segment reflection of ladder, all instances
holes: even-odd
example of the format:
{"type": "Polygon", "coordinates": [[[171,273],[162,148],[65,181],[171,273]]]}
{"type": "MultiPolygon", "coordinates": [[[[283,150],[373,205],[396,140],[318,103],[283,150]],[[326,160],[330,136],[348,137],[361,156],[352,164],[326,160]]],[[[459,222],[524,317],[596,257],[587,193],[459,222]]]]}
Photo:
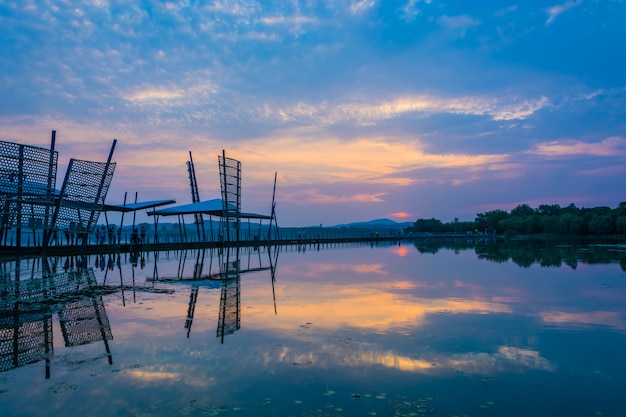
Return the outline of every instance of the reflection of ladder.
{"type": "Polygon", "coordinates": [[[222,284],[220,302],[220,308],[218,321],[217,336],[221,339],[221,343],[224,343],[224,337],[235,332],[240,329],[241,304],[240,289],[240,270],[239,247],[235,248],[226,248],[220,260],[220,273],[222,280],[222,284]]]}
{"type": "MultiPolygon", "coordinates": [[[[191,150],[189,153],[189,160],[187,163],[187,167],[189,175],[190,186],[192,199],[192,203],[198,203],[200,200],[197,181],[195,172],[195,168],[193,163],[191,150]]],[[[203,217],[201,213],[195,213],[194,215],[198,236],[198,240],[204,240],[204,226],[203,217]]]]}
{"type": "Polygon", "coordinates": [[[199,288],[196,284],[191,289],[190,299],[189,301],[187,317],[184,328],[187,329],[187,338],[189,338],[195,310],[198,294],[199,288]]]}

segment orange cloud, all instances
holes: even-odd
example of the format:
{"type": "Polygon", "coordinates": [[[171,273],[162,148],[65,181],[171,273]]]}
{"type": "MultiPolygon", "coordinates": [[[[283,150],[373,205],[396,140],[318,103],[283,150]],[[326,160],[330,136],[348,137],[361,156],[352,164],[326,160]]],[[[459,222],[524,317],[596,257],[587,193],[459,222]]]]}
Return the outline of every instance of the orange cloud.
{"type": "Polygon", "coordinates": [[[391,215],[392,217],[401,218],[408,218],[410,216],[409,213],[405,212],[396,212],[391,215]]]}

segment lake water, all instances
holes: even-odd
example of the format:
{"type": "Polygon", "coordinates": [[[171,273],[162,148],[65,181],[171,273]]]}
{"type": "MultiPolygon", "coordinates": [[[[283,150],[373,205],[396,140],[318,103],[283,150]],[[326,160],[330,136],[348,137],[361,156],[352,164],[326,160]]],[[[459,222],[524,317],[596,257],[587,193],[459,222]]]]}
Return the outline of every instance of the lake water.
{"type": "Polygon", "coordinates": [[[626,416],[626,248],[616,245],[498,244],[491,242],[459,242],[440,245],[405,243],[400,244],[340,246],[293,246],[221,252],[215,250],[90,256],[83,266],[77,258],[30,259],[3,264],[0,273],[0,416],[13,416],[585,416],[626,416]]]}

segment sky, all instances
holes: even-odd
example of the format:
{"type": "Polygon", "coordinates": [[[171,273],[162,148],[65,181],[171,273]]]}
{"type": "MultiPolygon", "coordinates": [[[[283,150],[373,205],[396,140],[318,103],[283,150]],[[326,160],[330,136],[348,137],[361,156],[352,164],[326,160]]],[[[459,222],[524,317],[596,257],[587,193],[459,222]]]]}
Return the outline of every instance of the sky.
{"type": "Polygon", "coordinates": [[[520,204],[549,204],[615,207],[626,198],[626,8],[623,0],[487,1],[482,2],[425,0],[266,1],[0,0],[0,140],[49,147],[51,131],[56,130],[60,186],[69,158],[105,161],[114,138],[118,140],[113,159],[118,164],[106,203],[121,203],[125,192],[141,201],[173,198],[181,205],[192,202],[186,165],[192,151],[201,200],[220,198],[217,156],[223,153],[242,162],[242,210],[270,214],[275,171],[277,175],[276,210],[279,226],[332,225],[386,218],[401,222],[425,218],[473,220],[476,214],[496,209],[510,210],[520,204]]]}

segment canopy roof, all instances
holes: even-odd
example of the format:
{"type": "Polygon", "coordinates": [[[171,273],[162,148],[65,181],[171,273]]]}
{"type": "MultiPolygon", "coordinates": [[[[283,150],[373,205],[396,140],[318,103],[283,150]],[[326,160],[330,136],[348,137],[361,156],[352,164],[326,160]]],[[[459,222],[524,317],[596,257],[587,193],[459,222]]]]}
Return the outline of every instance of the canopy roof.
{"type": "Polygon", "coordinates": [[[134,203],[118,204],[110,205],[106,203],[103,207],[103,211],[125,212],[131,212],[146,209],[152,208],[165,205],[173,204],[177,201],[170,199],[168,200],[157,200],[141,202],[134,203]]]}
{"type": "MultiPolygon", "coordinates": [[[[206,214],[221,217],[223,213],[222,199],[213,199],[194,203],[161,209],[146,213],[150,215],[166,216],[196,214],[206,214]]],[[[272,216],[252,213],[240,213],[240,218],[253,219],[263,219],[270,220],[272,216]]],[[[235,205],[229,205],[230,209],[235,209],[235,205]]]]}

